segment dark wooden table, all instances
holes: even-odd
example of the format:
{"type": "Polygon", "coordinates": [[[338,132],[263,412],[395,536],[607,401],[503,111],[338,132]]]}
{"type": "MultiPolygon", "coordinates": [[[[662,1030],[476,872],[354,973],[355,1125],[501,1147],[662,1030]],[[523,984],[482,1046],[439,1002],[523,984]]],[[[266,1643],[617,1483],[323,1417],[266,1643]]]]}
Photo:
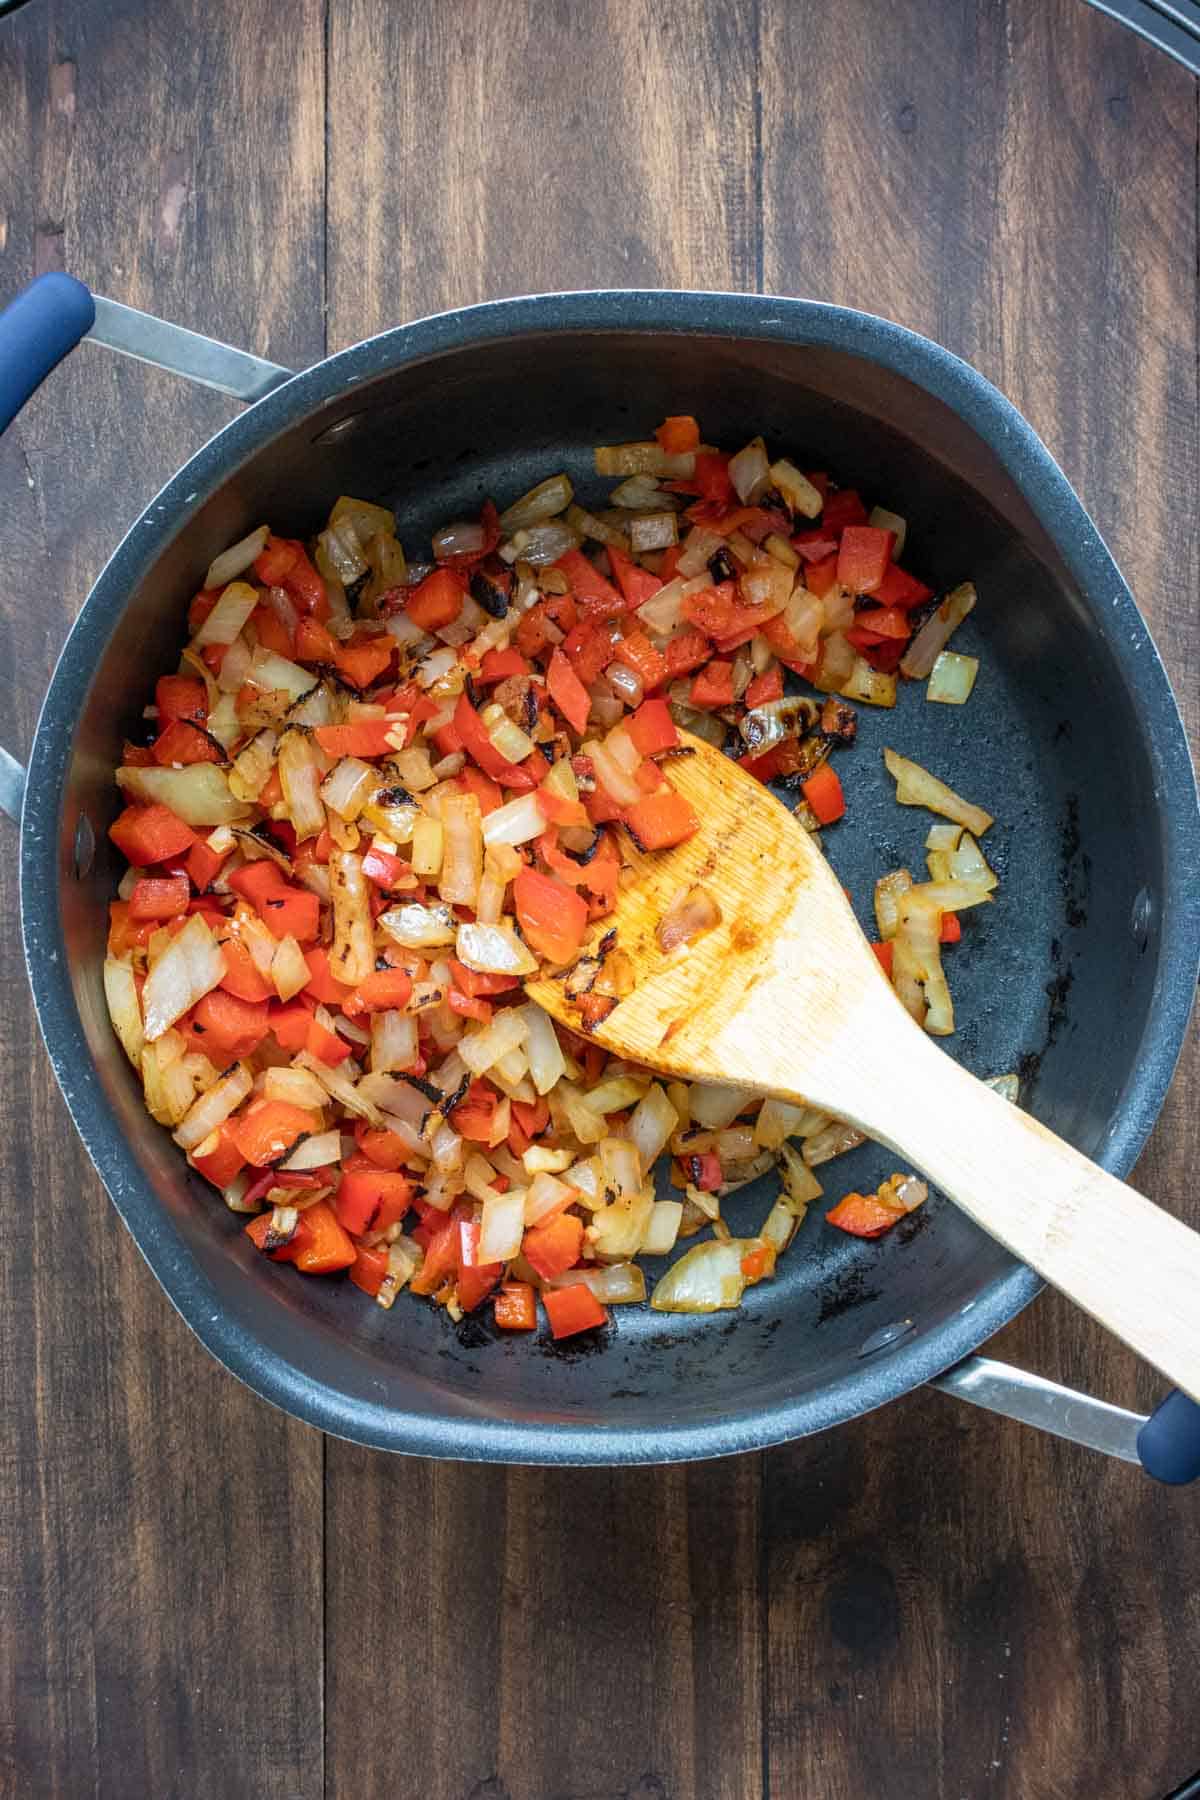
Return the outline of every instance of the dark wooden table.
{"type": "MultiPolygon", "coordinates": [[[[320,1435],[269,1410],[206,1358],[153,1283],[79,1150],[41,1050],[22,978],[13,855],[0,859],[5,1062],[0,1088],[0,1403],[0,1794],[458,1800],[1156,1800],[1200,1765],[1200,1542],[1196,1494],[1159,1491],[1131,1471],[924,1393],[826,1437],[735,1462],[631,1472],[508,1471],[390,1460],[320,1435]]],[[[37,0],[0,26],[0,293],[47,267],[70,267],[103,291],[296,366],[406,317],[512,292],[612,284],[758,288],[861,305],[929,333],[973,361],[1025,410],[1082,492],[1149,616],[1194,727],[1200,719],[1197,589],[1197,88],[1193,78],[1079,0],[614,0],[37,0]]],[[[1,729],[22,752],[67,624],[119,533],[173,468],[231,413],[227,402],[84,347],[0,443],[1,729]]],[[[1001,1338],[998,1353],[1126,1404],[1148,1405],[1157,1383],[1087,1322],[1047,1297],[1001,1338]]],[[[1200,1051],[1194,1038],[1137,1179],[1200,1216],[1200,1051]]]]}

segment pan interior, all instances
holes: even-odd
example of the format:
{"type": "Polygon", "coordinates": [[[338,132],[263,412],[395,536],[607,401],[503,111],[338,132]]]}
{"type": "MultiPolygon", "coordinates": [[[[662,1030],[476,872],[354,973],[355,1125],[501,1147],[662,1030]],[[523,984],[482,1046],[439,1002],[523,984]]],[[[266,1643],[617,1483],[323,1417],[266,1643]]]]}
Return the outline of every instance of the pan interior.
{"type": "MultiPolygon", "coordinates": [[[[1002,881],[996,903],[965,917],[962,943],[946,953],[960,1030],[946,1047],[976,1073],[1020,1072],[1024,1104],[1087,1153],[1101,1154],[1137,1066],[1158,958],[1157,897],[1163,874],[1145,732],[1111,654],[1043,531],[980,438],[946,406],[900,376],[840,350],[679,334],[560,332],[475,344],[373,376],[291,427],[233,471],[138,582],[99,657],[67,773],[66,829],[85,810],[101,836],[114,811],[110,772],[159,672],[178,652],[186,604],[215,551],[265,519],[289,534],[316,529],[339,491],[394,505],[408,553],[423,554],[431,527],[493,498],[502,506],[544,476],[565,467],[586,503],[608,491],[591,473],[593,444],[646,436],[666,413],[695,412],[707,440],[734,448],[756,433],[806,467],[821,467],[909,520],[908,566],[939,589],[970,577],[981,599],[953,645],[981,660],[975,693],[962,709],[927,703],[924,684],[903,687],[895,712],[861,707],[858,745],[838,757],[849,816],[824,836],[828,854],[870,933],[873,880],[901,864],[921,876],[929,814],[897,806],[879,752],[891,743],[996,815],[985,848],[1002,881]]],[[[750,1291],[740,1312],[699,1320],[619,1308],[606,1339],[562,1348],[492,1332],[488,1310],[456,1329],[429,1306],[404,1298],[386,1315],[344,1282],[305,1280],[254,1255],[238,1225],[143,1112],[139,1088],[110,1039],[98,974],[116,862],[102,849],[89,877],[64,884],[62,913],[79,1010],[113,1110],[184,1256],[201,1268],[235,1327],[343,1400],[451,1422],[489,1417],[528,1427],[570,1423],[610,1435],[705,1425],[832,1393],[843,1412],[870,1403],[870,1377],[891,1344],[934,1333],[1013,1269],[1009,1256],[938,1197],[876,1245],[858,1243],[827,1227],[815,1205],[774,1280],[750,1291]]],[[[823,1169],[827,1199],[874,1186],[896,1164],[869,1144],[823,1169]]],[[[730,1224],[752,1232],[766,1214],[774,1183],[761,1182],[728,1203],[730,1224]]]]}

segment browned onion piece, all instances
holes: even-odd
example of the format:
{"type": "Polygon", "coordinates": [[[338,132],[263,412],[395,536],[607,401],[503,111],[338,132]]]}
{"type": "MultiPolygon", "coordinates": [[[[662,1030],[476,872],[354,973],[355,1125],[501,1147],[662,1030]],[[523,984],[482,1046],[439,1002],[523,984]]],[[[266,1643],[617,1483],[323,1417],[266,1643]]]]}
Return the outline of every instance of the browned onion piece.
{"type": "Polygon", "coordinates": [[[701,885],[680,892],[659,923],[656,935],[660,949],[665,953],[694,940],[719,924],[722,916],[719,906],[709,891],[701,885]]]}

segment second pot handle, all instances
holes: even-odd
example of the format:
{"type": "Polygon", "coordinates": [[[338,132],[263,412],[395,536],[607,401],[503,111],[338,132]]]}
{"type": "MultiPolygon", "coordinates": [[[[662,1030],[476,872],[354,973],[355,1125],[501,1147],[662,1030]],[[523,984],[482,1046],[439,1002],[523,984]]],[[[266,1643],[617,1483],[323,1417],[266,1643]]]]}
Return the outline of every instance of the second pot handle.
{"type": "MultiPolygon", "coordinates": [[[[224,393],[248,404],[257,401],[291,378],[292,370],[93,293],[83,283],[57,270],[34,279],[0,314],[0,432],[4,431],[57,364],[84,338],[224,393]]],[[[20,814],[26,772],[17,760],[0,747],[0,810],[16,822],[20,814]]]]}
{"type": "Polygon", "coordinates": [[[1150,1477],[1169,1485],[1184,1485],[1200,1478],[1200,1406],[1179,1390],[1173,1390],[1148,1418],[993,1359],[972,1354],[928,1384],[966,1402],[1131,1463],[1140,1463],[1150,1477]]]}

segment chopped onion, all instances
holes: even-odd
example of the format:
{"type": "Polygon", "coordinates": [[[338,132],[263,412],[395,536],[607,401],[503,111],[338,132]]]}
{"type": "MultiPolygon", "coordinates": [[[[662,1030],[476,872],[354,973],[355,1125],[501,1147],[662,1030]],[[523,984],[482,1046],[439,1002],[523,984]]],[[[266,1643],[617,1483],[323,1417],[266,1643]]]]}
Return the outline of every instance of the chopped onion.
{"type": "Polygon", "coordinates": [[[774,1097],[768,1097],[761,1108],[754,1126],[754,1142],[765,1150],[779,1150],[787,1139],[797,1134],[807,1109],[793,1106],[774,1097]]]}
{"type": "Polygon", "coordinates": [[[895,705],[897,684],[894,673],[874,669],[863,656],[856,656],[850,673],[840,688],[840,692],[847,698],[861,703],[891,708],[895,705]]]}
{"type": "Polygon", "coordinates": [[[796,466],[786,459],[779,459],[770,466],[769,472],[771,483],[780,494],[789,510],[809,518],[816,518],[823,509],[823,502],[820,492],[796,466]]]}
{"type": "Polygon", "coordinates": [[[107,956],[103,966],[103,985],[110,1019],[124,1049],[135,1069],[140,1067],[145,1041],[141,1014],[131,957],[118,958],[107,956]]]}
{"type": "Polygon", "coordinates": [[[900,665],[901,673],[911,679],[921,679],[929,675],[936,659],[957,627],[975,606],[977,596],[973,584],[967,582],[954,589],[939,605],[926,621],[908,646],[900,665]]]}
{"type": "Polygon", "coordinates": [[[325,767],[325,760],[317,744],[301,731],[292,729],[285,732],[278,743],[278,769],[286,808],[298,841],[317,836],[326,828],[325,810],[319,794],[325,767]]]}
{"type": "Polygon", "coordinates": [[[644,1272],[638,1264],[626,1261],[599,1267],[578,1267],[551,1278],[546,1285],[553,1291],[573,1286],[586,1286],[597,1300],[604,1304],[642,1303],[647,1295],[644,1272]]]}
{"type": "Polygon", "coordinates": [[[369,884],[363,873],[362,858],[349,850],[334,849],[330,855],[328,867],[331,885],[333,918],[333,940],[329,955],[329,963],[335,978],[352,987],[365,980],[374,968],[374,936],[369,884]]]}
{"type": "Polygon", "coordinates": [[[538,968],[537,960],[517,937],[511,927],[503,922],[497,925],[463,923],[457,927],[456,954],[466,967],[476,972],[523,976],[535,974],[538,968]]]}
{"type": "Polygon", "coordinates": [[[930,827],[924,842],[927,850],[938,852],[952,852],[958,849],[963,833],[963,827],[952,823],[934,823],[930,827]]]}
{"type": "Polygon", "coordinates": [[[761,437],[757,437],[731,458],[728,467],[728,475],[743,505],[754,504],[771,485],[771,473],[764,442],[761,437]]]}
{"type": "Polygon", "coordinates": [[[889,873],[876,881],[874,893],[874,909],[880,937],[885,942],[894,939],[899,923],[899,900],[901,895],[909,890],[913,884],[910,872],[903,869],[889,873]]]}
{"type": "Polygon", "coordinates": [[[309,1070],[332,1097],[350,1113],[378,1126],[384,1123],[383,1113],[365,1093],[360,1093],[356,1085],[340,1066],[333,1067],[326,1065],[307,1051],[301,1051],[295,1059],[296,1065],[309,1070]]]}
{"type": "Polygon", "coordinates": [[[118,787],[136,801],[164,804],[192,828],[207,828],[243,821],[247,816],[247,807],[233,797],[225,773],[213,763],[195,763],[178,768],[120,767],[115,771],[118,787]]]}
{"type": "Polygon", "coordinates": [[[868,521],[872,528],[890,531],[894,534],[894,542],[892,550],[892,559],[898,561],[902,555],[905,547],[907,528],[906,520],[901,516],[884,508],[877,506],[871,510],[868,521]]]}
{"type": "Polygon", "coordinates": [[[306,987],[311,976],[304,954],[296,938],[290,934],[281,939],[274,953],[270,969],[270,978],[281,1001],[287,1002],[306,987]]]}
{"type": "Polygon", "coordinates": [[[422,661],[417,670],[417,679],[422,687],[432,688],[459,668],[457,652],[451,646],[434,651],[422,661]]]}
{"type": "Polygon", "coordinates": [[[520,845],[542,835],[547,829],[547,820],[538,803],[536,793],[530,791],[496,808],[482,822],[483,842],[487,845],[499,844],[520,845]]]}
{"type": "Polygon", "coordinates": [[[943,651],[936,658],[926,686],[926,701],[959,705],[964,704],[972,691],[979,667],[979,658],[943,651]]]}
{"type": "Polygon", "coordinates": [[[579,548],[582,539],[578,531],[563,521],[556,518],[536,523],[531,527],[519,529],[508,543],[501,546],[499,553],[502,559],[511,563],[519,559],[535,567],[543,567],[557,561],[570,550],[579,548]]]}
{"type": "Polygon", "coordinates": [[[250,1093],[253,1086],[253,1076],[246,1064],[240,1063],[192,1104],[174,1134],[176,1142],[186,1151],[193,1151],[224,1122],[250,1093]]]}
{"type": "Polygon", "coordinates": [[[642,510],[665,504],[667,500],[676,498],[663,493],[653,475],[636,475],[628,478],[620,483],[609,496],[610,500],[616,507],[633,510],[642,510]]]}
{"type": "MultiPolygon", "coordinates": [[[[814,687],[826,692],[840,692],[854,671],[858,656],[853,646],[840,630],[833,630],[821,640],[817,664],[810,678],[814,687]]],[[[830,595],[823,601],[826,625],[830,624],[829,607],[830,595]]]]}
{"type": "Polygon", "coordinates": [[[595,740],[590,740],[583,745],[583,754],[591,758],[597,779],[616,805],[625,808],[635,806],[643,796],[643,791],[631,775],[626,773],[607,745],[595,740]]]}
{"type": "Polygon", "coordinates": [[[629,528],[629,542],[634,555],[668,548],[678,542],[678,520],[674,511],[657,511],[632,518],[629,528]]]}
{"type": "Polygon", "coordinates": [[[230,790],[239,801],[256,801],[275,768],[277,740],[274,732],[264,729],[257,734],[235,759],[230,775],[230,790]]]}
{"type": "Polygon", "coordinates": [[[653,1310],[694,1314],[738,1307],[749,1278],[743,1270],[743,1259],[762,1247],[759,1240],[731,1239],[727,1242],[708,1240],[695,1246],[676,1261],[655,1286],[650,1303],[653,1310]]]}
{"type": "Polygon", "coordinates": [[[422,746],[414,746],[397,753],[392,760],[392,764],[401,783],[411,793],[422,793],[435,785],[439,778],[434,772],[429,751],[422,746]]]}
{"type": "Polygon", "coordinates": [[[968,832],[964,832],[958,845],[949,854],[949,878],[955,881],[965,882],[992,891],[998,886],[998,878],[988,864],[975,838],[968,832]]]}
{"type": "Polygon", "coordinates": [[[840,1120],[833,1120],[816,1134],[804,1137],[803,1158],[810,1168],[815,1167],[844,1153],[865,1141],[865,1134],[856,1128],[840,1120]]]}
{"type": "Polygon", "coordinates": [[[529,1065],[529,1073],[539,1095],[546,1095],[566,1073],[566,1065],[560,1043],[551,1018],[535,1003],[530,1001],[520,1010],[526,1025],[525,1047],[529,1065]]]}
{"type": "Polygon", "coordinates": [[[594,450],[594,471],[601,476],[615,477],[646,474],[682,480],[695,472],[695,452],[668,453],[655,441],[639,441],[613,446],[597,446],[594,450]]]}
{"type": "Polygon", "coordinates": [[[380,916],[378,924],[395,942],[407,948],[422,949],[455,942],[458,925],[448,906],[410,903],[391,908],[380,916]]]}
{"type": "Polygon", "coordinates": [[[246,682],[252,660],[252,650],[244,636],[239,635],[226,648],[217,677],[217,685],[222,692],[235,696],[246,682]]]}
{"type": "Polygon", "coordinates": [[[886,767],[897,783],[896,798],[900,804],[925,806],[930,810],[963,825],[977,836],[981,836],[993,822],[992,816],[981,808],[965,801],[945,784],[916,763],[905,758],[889,748],[885,748],[883,754],[886,767]]]}
{"type": "Polygon", "coordinates": [[[389,1073],[413,1068],[419,1059],[418,1021],[415,1015],[395,1010],[382,1010],[371,1015],[369,1067],[372,1073],[389,1073]]]}
{"type": "Polygon", "coordinates": [[[478,1264],[486,1264],[508,1261],[520,1252],[525,1224],[525,1192],[517,1186],[503,1193],[492,1193],[483,1202],[477,1251],[478,1264]]]}
{"type": "Polygon", "coordinates": [[[539,483],[501,513],[499,519],[500,529],[505,536],[511,536],[516,530],[527,527],[562,513],[573,499],[573,485],[565,473],[560,473],[539,483]]]}
{"type": "Polygon", "coordinates": [[[350,824],[358,817],[366,801],[375,790],[378,779],[378,771],[361,759],[347,756],[337,762],[320,787],[320,797],[325,806],[350,824]]]}
{"type": "Polygon", "coordinates": [[[653,1189],[645,1189],[628,1192],[612,1203],[594,1212],[592,1223],[594,1248],[597,1256],[610,1261],[623,1261],[639,1253],[650,1222],[654,1201],[653,1189]]]}
{"type": "Polygon", "coordinates": [[[335,1128],[303,1139],[279,1166],[283,1169],[293,1171],[302,1171],[334,1165],[341,1161],[342,1147],[340,1131],[335,1128]]]}
{"type": "Polygon", "coordinates": [[[709,1130],[722,1130],[729,1126],[738,1115],[749,1106],[755,1095],[756,1090],[711,1083],[694,1083],[690,1089],[692,1123],[709,1130]]]}
{"type": "Polygon", "coordinates": [[[231,579],[218,600],[191,640],[193,648],[198,649],[210,644],[230,645],[235,641],[258,604],[258,592],[247,583],[235,581],[231,579]]]}
{"type": "Polygon", "coordinates": [[[292,701],[298,700],[312,689],[316,683],[313,674],[294,662],[260,645],[253,653],[248,679],[251,684],[264,692],[286,692],[292,701]]]}
{"type": "Polygon", "coordinates": [[[656,635],[664,635],[676,631],[682,622],[682,606],[684,598],[685,581],[677,577],[663,586],[637,609],[637,617],[647,630],[656,635]]]}
{"type": "Polygon", "coordinates": [[[424,815],[418,819],[414,829],[410,851],[410,861],[414,875],[423,879],[436,876],[441,868],[444,854],[444,833],[441,821],[424,815]]]}
{"type": "Polygon", "coordinates": [[[537,1171],[524,1195],[524,1223],[527,1227],[537,1225],[555,1213],[564,1210],[574,1200],[574,1190],[547,1171],[537,1171]]]}
{"type": "Polygon", "coordinates": [[[484,708],[480,716],[493,748],[507,761],[516,765],[530,756],[534,748],[533,741],[525,731],[511,719],[499,703],[493,702],[484,708]]]}
{"type": "Polygon", "coordinates": [[[457,556],[472,557],[482,555],[485,549],[487,540],[484,528],[480,522],[476,521],[454,521],[440,528],[432,537],[432,546],[435,559],[440,561],[457,556]]]}
{"type": "Polygon", "coordinates": [[[771,533],[764,540],[762,549],[793,572],[799,569],[802,560],[789,541],[777,533],[771,533]]]}
{"type": "Polygon", "coordinates": [[[759,1237],[771,1247],[777,1257],[787,1248],[807,1210],[805,1206],[794,1206],[781,1195],[774,1203],[759,1232],[759,1237]]]}
{"type": "Polygon", "coordinates": [[[655,1202],[651,1212],[650,1220],[642,1246],[642,1253],[649,1255],[666,1255],[672,1250],[677,1240],[682,1219],[683,1207],[680,1201],[666,1200],[655,1202]]]}
{"type": "Polygon", "coordinates": [[[1019,1097],[1020,1083],[1018,1075],[1014,1073],[1008,1073],[985,1079],[985,1085],[992,1088],[1011,1104],[1016,1104],[1019,1097]]]}
{"type": "Polygon", "coordinates": [[[628,553],[630,549],[630,538],[626,526],[627,522],[617,512],[614,521],[610,523],[577,505],[572,505],[567,509],[566,522],[584,539],[592,539],[607,546],[615,546],[628,553]]]}
{"type": "Polygon", "coordinates": [[[819,717],[817,704],[807,697],[790,695],[749,709],[739,722],[739,730],[748,749],[758,756],[790,736],[796,736],[811,729],[819,717]]]}
{"type": "Polygon", "coordinates": [[[753,565],[745,571],[740,580],[740,587],[746,603],[770,608],[774,614],[785,610],[795,585],[793,570],[768,554],[756,553],[753,565]]]}
{"type": "Polygon", "coordinates": [[[623,1110],[640,1102],[649,1087],[649,1078],[627,1073],[617,1073],[603,1079],[587,1092],[587,1102],[594,1111],[604,1115],[623,1110]]]}
{"type": "MultiPolygon", "coordinates": [[[[226,972],[225,956],[205,920],[200,914],[193,914],[150,969],[142,995],[145,1040],[150,1044],[160,1037],[197,1002],[220,983],[226,972]]],[[[197,768],[212,765],[191,765],[197,768]]]]}
{"type": "Polygon", "coordinates": [[[810,1163],[785,1142],[779,1148],[779,1172],[788,1201],[794,1206],[802,1209],[822,1196],[823,1190],[813,1173],[810,1163]]]}
{"type": "Polygon", "coordinates": [[[661,1085],[656,1082],[651,1084],[632,1115],[629,1124],[629,1134],[639,1153],[643,1170],[649,1171],[679,1123],[679,1117],[661,1085]]]}
{"type": "Polygon", "coordinates": [[[623,662],[613,661],[605,671],[604,677],[625,708],[632,710],[639,706],[644,696],[644,687],[641,677],[623,662]]]}
{"type": "Polygon", "coordinates": [[[475,1075],[481,1075],[514,1049],[524,1043],[528,1029],[523,1009],[509,1009],[496,1012],[490,1023],[464,1035],[459,1044],[458,1052],[467,1069],[475,1075]]]}
{"type": "Polygon", "coordinates": [[[444,834],[441,866],[438,879],[439,896],[447,904],[474,907],[482,871],[483,850],[482,817],[479,802],[473,793],[451,793],[444,794],[441,804],[441,822],[444,834]]]}
{"type": "Polygon", "coordinates": [[[309,1069],[291,1065],[267,1068],[263,1078],[262,1092],[265,1099],[283,1101],[311,1111],[320,1111],[327,1102],[326,1092],[321,1083],[309,1069]]]}

